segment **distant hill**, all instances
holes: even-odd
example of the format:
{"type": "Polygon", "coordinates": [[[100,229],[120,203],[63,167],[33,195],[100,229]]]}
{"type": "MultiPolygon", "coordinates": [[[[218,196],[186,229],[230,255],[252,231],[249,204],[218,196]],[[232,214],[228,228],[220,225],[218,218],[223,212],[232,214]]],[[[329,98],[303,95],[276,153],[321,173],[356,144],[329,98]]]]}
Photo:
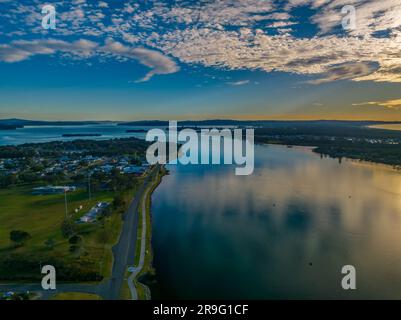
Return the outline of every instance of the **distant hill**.
{"type": "MultiPolygon", "coordinates": [[[[242,120],[220,119],[213,119],[209,120],[188,120],[178,121],[178,127],[185,127],[213,126],[215,127],[230,126],[247,127],[245,126],[271,128],[297,126],[297,127],[310,126],[347,126],[358,127],[379,124],[397,124],[401,122],[393,121],[353,121],[331,120],[292,121],[280,120],[242,120]]],[[[26,126],[69,126],[73,125],[77,126],[82,125],[89,125],[110,123],[110,122],[114,123],[117,121],[51,121],[29,120],[12,118],[14,119],[0,119],[0,129],[7,130],[19,128],[26,126]]],[[[168,121],[160,120],[139,120],[141,121],[118,122],[118,125],[144,127],[167,127],[169,123],[168,121]]]]}
{"type": "MultiPolygon", "coordinates": [[[[225,126],[242,125],[244,121],[234,120],[197,120],[199,121],[193,120],[185,120],[177,122],[181,126],[225,126]]],[[[140,126],[149,126],[162,127],[170,125],[168,121],[157,120],[143,120],[139,121],[125,122],[120,122],[119,125],[140,126]]]]}
{"type": "MultiPolygon", "coordinates": [[[[246,126],[271,128],[297,126],[297,127],[310,126],[365,126],[377,124],[392,124],[401,123],[401,122],[368,121],[353,121],[331,120],[321,120],[299,121],[271,120],[241,120],[219,119],[212,120],[188,120],[178,121],[178,126],[182,127],[195,126],[238,126],[242,127],[246,126]]],[[[117,125],[148,127],[166,127],[169,125],[169,121],[154,120],[141,120],[143,121],[121,122],[117,125]]]]}
{"type": "Polygon", "coordinates": [[[9,125],[10,129],[14,128],[20,128],[26,126],[44,126],[51,125],[56,126],[79,125],[98,124],[103,123],[108,121],[48,121],[32,120],[18,119],[15,118],[11,119],[0,119],[0,128],[2,127],[6,128],[9,125]]]}

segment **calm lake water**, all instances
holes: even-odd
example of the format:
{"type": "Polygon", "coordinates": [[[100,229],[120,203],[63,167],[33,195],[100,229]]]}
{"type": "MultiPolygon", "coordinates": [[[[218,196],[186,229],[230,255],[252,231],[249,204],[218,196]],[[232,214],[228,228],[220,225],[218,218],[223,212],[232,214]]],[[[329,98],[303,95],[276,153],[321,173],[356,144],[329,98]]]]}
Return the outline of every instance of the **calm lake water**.
{"type": "Polygon", "coordinates": [[[0,145],[16,145],[26,143],[36,143],[54,141],[67,141],[77,139],[86,139],[105,140],[115,138],[136,137],[141,138],[145,138],[145,133],[127,133],[126,130],[131,129],[144,129],[144,128],[124,126],[118,126],[115,124],[98,124],[96,125],[62,126],[29,126],[14,130],[0,130],[0,145]],[[63,134],[101,134],[101,137],[62,137],[63,134]]]}
{"type": "Polygon", "coordinates": [[[366,164],[323,158],[308,149],[277,146],[257,146],[255,150],[256,166],[254,174],[247,177],[235,176],[232,166],[168,166],[172,173],[165,178],[152,197],[154,262],[159,285],[152,296],[162,298],[259,298],[263,299],[294,298],[306,299],[311,298],[401,298],[401,174],[383,166],[366,164]],[[341,267],[350,264],[357,269],[357,290],[350,292],[341,289],[341,267]]]}

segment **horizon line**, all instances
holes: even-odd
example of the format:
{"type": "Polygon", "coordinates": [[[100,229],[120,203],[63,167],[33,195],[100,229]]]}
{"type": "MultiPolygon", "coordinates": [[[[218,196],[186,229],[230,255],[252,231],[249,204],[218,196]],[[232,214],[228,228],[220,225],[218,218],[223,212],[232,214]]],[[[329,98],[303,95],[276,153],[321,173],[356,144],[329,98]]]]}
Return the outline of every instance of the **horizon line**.
{"type": "Polygon", "coordinates": [[[48,122],[68,122],[72,123],[89,122],[97,123],[104,122],[124,123],[135,122],[150,122],[154,121],[163,122],[175,121],[180,122],[188,122],[221,121],[249,122],[261,122],[265,121],[280,122],[316,122],[323,121],[332,122],[336,121],[347,122],[371,122],[394,123],[401,123],[401,120],[379,120],[357,119],[329,119],[325,118],[309,119],[279,119],[275,118],[261,119],[244,119],[222,118],[214,118],[192,119],[185,119],[181,120],[173,119],[165,120],[167,119],[150,119],[128,120],[107,120],[109,119],[97,120],[86,119],[82,120],[69,120],[65,119],[49,120],[37,119],[17,118],[0,118],[0,121],[12,121],[19,120],[17,121],[48,122]]]}

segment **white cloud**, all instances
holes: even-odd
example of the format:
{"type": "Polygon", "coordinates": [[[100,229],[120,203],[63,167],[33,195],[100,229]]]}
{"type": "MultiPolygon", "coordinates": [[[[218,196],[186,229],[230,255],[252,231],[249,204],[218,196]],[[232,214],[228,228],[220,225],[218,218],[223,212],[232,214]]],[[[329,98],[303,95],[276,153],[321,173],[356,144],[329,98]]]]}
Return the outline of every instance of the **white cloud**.
{"type": "Polygon", "coordinates": [[[273,12],[275,8],[274,1],[272,0],[244,0],[240,1],[236,0],[217,0],[219,1],[200,2],[190,6],[184,6],[179,3],[171,8],[170,8],[165,5],[158,4],[152,11],[155,15],[161,17],[164,21],[184,23],[195,25],[201,25],[214,26],[218,25],[225,26],[245,26],[264,19],[263,15],[267,15],[273,12]]]}
{"type": "Polygon", "coordinates": [[[394,100],[378,101],[374,101],[359,103],[355,103],[351,105],[355,106],[378,106],[383,107],[388,109],[401,110],[401,99],[396,99],[394,100]]]}
{"type": "Polygon", "coordinates": [[[0,61],[11,63],[22,61],[27,59],[35,55],[49,55],[59,53],[65,53],[70,54],[78,58],[86,58],[101,52],[104,53],[136,60],[151,69],[139,82],[147,81],[155,75],[176,73],[179,69],[178,65],[170,58],[157,51],[139,47],[127,47],[120,43],[111,40],[107,41],[105,45],[100,47],[97,43],[84,39],[71,42],[53,39],[47,40],[40,40],[28,41],[18,40],[14,41],[9,44],[4,44],[0,45],[0,61]]]}
{"type": "Polygon", "coordinates": [[[346,63],[327,68],[328,69],[321,78],[314,80],[308,82],[314,84],[319,84],[341,80],[355,79],[358,78],[370,75],[378,69],[378,65],[376,63],[368,62],[357,62],[353,63],[346,63]]]}
{"type": "Polygon", "coordinates": [[[179,68],[175,62],[170,58],[157,51],[144,48],[131,48],[127,47],[120,43],[111,40],[107,42],[105,46],[101,48],[104,52],[138,60],[142,64],[152,69],[141,79],[137,80],[137,82],[144,82],[149,80],[155,75],[170,74],[179,71],[179,68]]]}
{"type": "Polygon", "coordinates": [[[9,63],[21,61],[26,59],[31,55],[27,52],[16,48],[14,48],[8,45],[3,44],[1,45],[0,46],[0,60],[9,63]]]}
{"type": "Polygon", "coordinates": [[[318,24],[323,33],[329,32],[340,25],[343,17],[340,9],[346,5],[354,5],[356,9],[356,29],[350,31],[350,34],[357,35],[371,35],[377,32],[390,30],[399,28],[401,25],[401,0],[333,0],[325,6],[313,17],[313,21],[318,24]]]}
{"type": "MultiPolygon", "coordinates": [[[[121,41],[125,52],[119,54],[117,58],[136,59],[152,68],[145,80],[153,75],[176,72],[178,66],[169,56],[175,57],[182,62],[232,70],[239,69],[288,72],[313,77],[310,83],[316,84],[339,80],[391,82],[401,82],[401,0],[291,0],[285,1],[263,0],[220,0],[189,4],[185,1],[176,1],[171,4],[156,0],[145,6],[135,2],[127,3],[119,8],[107,8],[105,1],[81,1],[67,10],[64,1],[55,2],[60,7],[57,28],[51,33],[61,37],[79,34],[97,38],[95,43],[103,43],[106,37],[121,41]],[[302,21],[291,10],[301,6],[318,9],[310,22],[320,28],[320,33],[302,38],[293,34],[302,21]],[[357,7],[357,30],[346,33],[341,28],[341,7],[350,4],[357,7]],[[146,52],[142,47],[155,49],[146,52]],[[385,36],[378,37],[377,32],[382,32],[385,36]]],[[[12,2],[12,8],[6,12],[0,12],[0,19],[5,19],[19,26],[21,21],[25,21],[26,30],[18,30],[31,33],[50,34],[37,24],[41,17],[37,7],[12,2]]],[[[24,60],[35,54],[50,54],[60,51],[77,57],[78,48],[71,50],[59,50],[46,44],[41,48],[46,53],[36,53],[21,45],[11,43],[0,44],[0,59],[9,63],[24,60]]],[[[81,51],[80,56],[92,54],[97,50],[81,51]]],[[[38,40],[43,46],[44,40],[38,40]]]]}
{"type": "Polygon", "coordinates": [[[107,3],[103,1],[99,1],[99,2],[98,6],[102,8],[108,8],[108,3],[107,3]]]}
{"type": "Polygon", "coordinates": [[[293,25],[297,23],[294,22],[286,21],[276,21],[268,25],[269,28],[276,28],[274,29],[279,28],[288,27],[293,25]]]}
{"type": "Polygon", "coordinates": [[[265,19],[274,20],[288,20],[292,17],[291,16],[289,13],[285,12],[275,12],[277,13],[272,13],[265,16],[264,17],[265,19]]]}
{"type": "Polygon", "coordinates": [[[232,82],[228,82],[229,85],[234,86],[240,86],[245,85],[250,83],[250,81],[248,80],[239,80],[241,81],[232,82]]]}
{"type": "Polygon", "coordinates": [[[201,7],[179,7],[169,11],[164,8],[158,13],[164,21],[176,21],[189,24],[186,28],[168,30],[162,33],[155,31],[153,35],[147,39],[147,44],[177,58],[186,63],[231,69],[263,70],[267,72],[278,71],[305,75],[318,76],[317,80],[310,82],[315,84],[346,79],[357,81],[401,82],[400,58],[401,54],[401,32],[396,29],[401,21],[398,9],[401,5],[400,0],[385,0],[381,1],[361,0],[288,0],[284,13],[279,7],[277,1],[264,1],[262,6],[254,1],[232,1],[226,0],[211,2],[201,7]],[[336,26],[341,27],[341,9],[343,5],[356,3],[360,12],[357,24],[358,30],[346,36],[339,34],[323,35],[319,34],[310,38],[300,38],[291,35],[292,29],[287,28],[299,23],[289,12],[293,7],[308,6],[312,8],[319,8],[318,12],[312,19],[323,31],[328,32],[336,26]],[[278,36],[269,35],[262,30],[254,28],[254,24],[265,19],[275,20],[266,26],[277,30],[278,36]],[[391,37],[376,38],[373,33],[390,27],[391,37]],[[228,30],[225,26],[238,26],[242,28],[228,30]],[[368,31],[364,26],[369,25],[368,31]],[[335,13],[335,19],[331,16],[335,13]]]}
{"type": "Polygon", "coordinates": [[[0,61],[11,63],[25,60],[35,55],[50,55],[59,52],[69,53],[81,57],[89,57],[97,46],[94,42],[82,39],[73,42],[69,42],[53,39],[48,39],[46,40],[36,40],[30,41],[20,40],[16,40],[7,45],[0,45],[0,61]]]}
{"type": "Polygon", "coordinates": [[[135,10],[135,8],[130,4],[126,4],[123,11],[129,14],[133,13],[135,10]]]}
{"type": "Polygon", "coordinates": [[[207,28],[197,29],[176,30],[163,35],[159,35],[155,40],[149,39],[150,44],[186,63],[199,63],[207,66],[233,69],[263,70],[267,72],[277,71],[307,75],[315,75],[334,80],[344,79],[399,82],[401,73],[399,69],[401,53],[400,38],[346,37],[331,36],[307,38],[296,38],[288,34],[273,36],[259,33],[235,31],[220,31],[207,28]],[[335,66],[347,64],[349,70],[343,78],[333,73],[345,71],[335,66]],[[372,69],[367,67],[366,60],[378,67],[372,69]]]}

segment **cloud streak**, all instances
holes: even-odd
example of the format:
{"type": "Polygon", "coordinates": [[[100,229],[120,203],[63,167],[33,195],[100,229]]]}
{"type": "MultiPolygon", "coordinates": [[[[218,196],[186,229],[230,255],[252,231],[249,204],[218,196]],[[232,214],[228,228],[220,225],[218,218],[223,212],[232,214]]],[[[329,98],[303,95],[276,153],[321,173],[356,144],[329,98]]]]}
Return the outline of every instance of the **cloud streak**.
{"type": "Polygon", "coordinates": [[[248,80],[239,80],[241,81],[232,82],[228,82],[229,85],[234,86],[240,86],[245,85],[250,83],[250,81],[248,80]]]}
{"type": "Polygon", "coordinates": [[[373,62],[356,62],[354,63],[346,63],[330,67],[328,69],[321,78],[309,81],[309,83],[314,84],[321,84],[335,81],[353,79],[362,78],[370,75],[374,72],[379,68],[378,64],[373,62]]]}
{"type": "Polygon", "coordinates": [[[129,47],[112,40],[107,41],[105,45],[101,46],[95,42],[84,39],[80,39],[73,42],[51,39],[47,40],[34,40],[32,41],[18,40],[13,41],[9,44],[0,44],[0,61],[11,63],[19,62],[30,58],[36,55],[51,55],[59,53],[64,54],[70,54],[79,59],[83,59],[91,57],[97,54],[102,53],[136,60],[143,65],[151,69],[142,79],[136,82],[144,82],[149,80],[155,75],[170,74],[179,71],[179,66],[170,58],[157,51],[139,47],[129,47]]]}
{"type": "Polygon", "coordinates": [[[401,99],[396,99],[394,100],[378,101],[374,101],[359,103],[351,104],[354,106],[378,106],[386,108],[386,109],[401,110],[401,99]]]}
{"type": "Polygon", "coordinates": [[[111,53],[115,55],[137,60],[143,65],[148,66],[151,70],[143,77],[135,82],[145,82],[151,79],[155,75],[170,74],[179,71],[179,66],[170,58],[157,51],[139,47],[140,48],[131,48],[124,45],[122,43],[111,40],[106,43],[107,44],[100,49],[106,53],[111,53]]]}

